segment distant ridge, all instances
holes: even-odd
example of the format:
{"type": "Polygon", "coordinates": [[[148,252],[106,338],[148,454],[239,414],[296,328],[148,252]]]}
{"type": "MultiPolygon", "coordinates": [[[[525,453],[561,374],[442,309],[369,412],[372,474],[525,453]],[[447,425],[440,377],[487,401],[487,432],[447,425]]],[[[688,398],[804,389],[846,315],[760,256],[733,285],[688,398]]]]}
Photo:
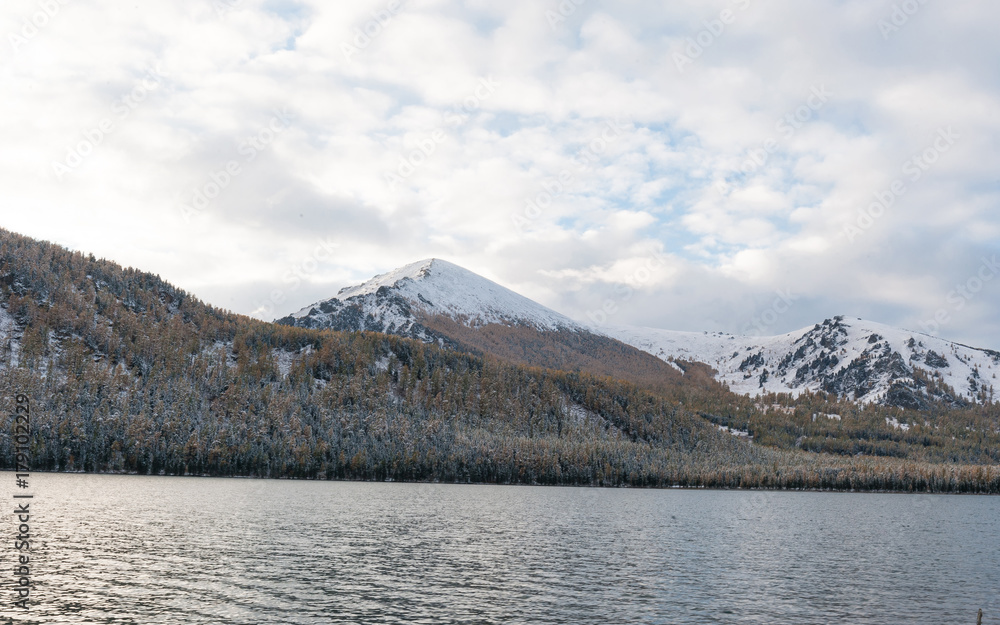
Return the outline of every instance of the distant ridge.
{"type": "Polygon", "coordinates": [[[864,403],[877,403],[918,409],[926,408],[930,399],[958,405],[991,401],[1000,367],[1000,352],[974,348],[924,334],[856,318],[852,320],[839,316],[801,330],[771,337],[752,337],[718,333],[696,333],[632,327],[603,328],[608,334],[663,359],[689,359],[706,363],[717,371],[717,378],[736,393],[751,395],[774,392],[798,395],[806,391],[823,391],[864,403]]]}
{"type": "Polygon", "coordinates": [[[342,289],[334,297],[314,304],[276,321],[284,325],[352,331],[377,331],[488,353],[522,364],[588,372],[631,380],[650,388],[674,387],[701,377],[700,384],[713,377],[737,394],[756,396],[768,393],[800,394],[821,391],[854,401],[920,409],[936,400],[956,407],[993,400],[1000,354],[869,321],[838,316],[802,330],[772,337],[739,336],[721,333],[696,333],[624,326],[588,327],[451,262],[427,258],[342,289]],[[665,367],[652,363],[623,348],[622,344],[656,357],[665,367]]]}

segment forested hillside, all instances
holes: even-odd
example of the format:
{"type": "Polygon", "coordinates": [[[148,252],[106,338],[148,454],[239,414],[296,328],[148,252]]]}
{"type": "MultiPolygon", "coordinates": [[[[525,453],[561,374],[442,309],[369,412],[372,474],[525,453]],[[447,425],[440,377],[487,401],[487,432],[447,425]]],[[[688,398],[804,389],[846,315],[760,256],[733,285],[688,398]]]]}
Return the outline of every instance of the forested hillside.
{"type": "MultiPolygon", "coordinates": [[[[33,403],[32,460],[36,469],[253,476],[655,486],[802,487],[1000,492],[1000,471],[986,449],[996,439],[995,430],[960,439],[941,453],[919,454],[909,448],[933,448],[944,433],[899,444],[905,453],[853,456],[853,450],[824,449],[834,425],[807,419],[807,405],[768,411],[745,398],[736,399],[720,388],[674,396],[605,377],[513,365],[489,356],[456,351],[379,333],[341,333],[267,324],[214,308],[149,274],[0,230],[0,392],[8,404],[0,428],[0,467],[13,467],[10,403],[17,392],[29,395],[33,403]],[[753,443],[721,430],[718,425],[755,429],[753,443]]],[[[881,415],[854,415],[843,405],[839,427],[859,427],[881,415]]],[[[967,415],[972,428],[984,427],[994,415],[967,415]]],[[[830,409],[824,398],[813,398],[819,408],[830,409]]]]}
{"type": "Polygon", "coordinates": [[[316,303],[279,319],[275,323],[305,328],[347,331],[376,331],[438,344],[452,349],[495,356],[513,364],[582,372],[633,382],[656,393],[665,392],[679,400],[678,393],[704,387],[721,391],[722,385],[714,380],[708,367],[699,363],[685,363],[681,366],[666,362],[640,349],[599,333],[466,269],[439,259],[426,259],[377,276],[361,284],[340,289],[336,296],[316,303]]]}
{"type": "Polygon", "coordinates": [[[671,364],[626,344],[602,335],[565,329],[546,331],[520,325],[491,324],[473,328],[443,316],[423,319],[423,325],[438,336],[446,337],[452,348],[483,354],[491,354],[514,364],[581,372],[628,381],[662,396],[681,401],[693,393],[700,395],[716,393],[725,394],[723,386],[712,378],[711,370],[701,363],[685,362],[671,364]]]}
{"type": "MultiPolygon", "coordinates": [[[[623,383],[537,369],[526,369],[383,334],[323,332],[264,323],[209,307],[154,276],[5,232],[0,239],[0,273],[6,317],[0,383],[7,398],[20,391],[31,396],[36,404],[33,449],[36,467],[60,470],[117,471],[251,475],[574,483],[665,483],[717,454],[735,459],[756,453],[747,444],[727,437],[693,414],[623,383]]],[[[11,460],[10,423],[4,423],[2,441],[5,463],[11,460]]]]}

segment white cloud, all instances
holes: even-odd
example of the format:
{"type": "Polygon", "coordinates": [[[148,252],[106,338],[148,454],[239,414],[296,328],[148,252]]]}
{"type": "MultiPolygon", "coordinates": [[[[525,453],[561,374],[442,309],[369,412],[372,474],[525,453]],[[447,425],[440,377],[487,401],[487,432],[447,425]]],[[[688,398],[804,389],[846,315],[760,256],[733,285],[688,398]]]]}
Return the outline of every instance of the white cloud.
{"type": "MultiPolygon", "coordinates": [[[[1000,5],[930,3],[886,39],[877,24],[892,12],[892,3],[859,1],[680,3],[588,1],[554,25],[548,15],[559,3],[409,0],[396,11],[388,0],[344,3],[243,0],[223,10],[153,1],[125,9],[109,0],[66,4],[28,39],[21,32],[40,6],[35,0],[11,0],[0,9],[0,77],[6,88],[0,104],[0,181],[2,226],[155,272],[215,304],[250,314],[275,289],[286,289],[285,313],[328,295],[340,285],[426,256],[445,256],[581,319],[640,270],[651,249],[668,259],[619,307],[616,320],[675,328],[738,331],[783,288],[802,295],[774,329],[777,333],[843,312],[911,326],[933,315],[954,288],[1000,247],[998,152],[1000,96],[993,63],[1000,45],[989,29],[1000,17],[1000,5]],[[898,179],[907,189],[858,236],[848,237],[843,229],[898,179]],[[233,161],[240,169],[198,215],[185,221],[180,209],[233,161]],[[336,242],[336,255],[290,289],[283,277],[307,257],[320,239],[336,242]],[[913,181],[905,163],[933,146],[939,130],[951,127],[960,137],[913,181]],[[672,55],[700,37],[710,44],[680,72],[672,55]],[[702,32],[728,7],[734,18],[718,35],[702,32]],[[267,133],[276,108],[294,115],[287,127],[267,133]],[[52,166],[87,151],[63,176],[52,166]],[[252,137],[265,144],[247,150],[252,137]]],[[[988,284],[941,332],[965,342],[1000,348],[1000,283],[988,284]]]]}

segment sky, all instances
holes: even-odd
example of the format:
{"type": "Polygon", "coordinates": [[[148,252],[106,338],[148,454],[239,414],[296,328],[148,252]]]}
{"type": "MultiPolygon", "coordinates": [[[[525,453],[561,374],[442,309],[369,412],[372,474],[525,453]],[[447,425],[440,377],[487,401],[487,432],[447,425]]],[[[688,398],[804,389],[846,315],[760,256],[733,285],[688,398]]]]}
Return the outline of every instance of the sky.
{"type": "Polygon", "coordinates": [[[981,347],[1000,349],[1000,37],[1000,3],[966,0],[674,0],[351,1],[229,0],[114,2],[107,0],[5,0],[0,11],[0,227],[152,272],[213,305],[270,321],[372,276],[424,258],[445,258],[585,323],[771,335],[795,330],[840,314],[883,322],[981,347]]]}

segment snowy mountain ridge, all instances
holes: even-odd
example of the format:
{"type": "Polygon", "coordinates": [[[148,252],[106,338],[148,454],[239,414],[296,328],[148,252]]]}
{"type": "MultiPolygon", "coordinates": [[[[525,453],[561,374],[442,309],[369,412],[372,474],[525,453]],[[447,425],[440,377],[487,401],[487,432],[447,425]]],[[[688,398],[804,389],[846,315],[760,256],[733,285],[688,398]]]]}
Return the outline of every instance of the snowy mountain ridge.
{"type": "Polygon", "coordinates": [[[857,318],[850,320],[838,316],[811,327],[781,335],[766,337],[740,336],[722,333],[697,333],[633,327],[603,327],[608,335],[663,359],[698,360],[716,369],[718,381],[727,383],[732,391],[748,396],[774,392],[798,395],[806,391],[824,391],[864,403],[880,403],[915,408],[925,407],[929,397],[956,404],[970,403],[991,398],[1000,368],[1000,352],[970,347],[928,335],[857,318]]]}
{"type": "Polygon", "coordinates": [[[306,307],[279,321],[305,327],[329,327],[335,329],[382,331],[428,340],[435,340],[421,322],[425,318],[441,315],[473,328],[490,324],[523,325],[546,331],[556,331],[560,329],[581,330],[582,326],[569,318],[455,264],[439,259],[425,259],[377,276],[361,284],[340,289],[335,297],[306,307]]]}
{"type": "Polygon", "coordinates": [[[1000,364],[1000,352],[969,347],[924,334],[860,319],[846,320],[842,315],[801,330],[770,337],[739,336],[721,333],[701,333],[623,326],[586,326],[459,266],[439,259],[426,259],[377,276],[361,284],[340,289],[335,297],[306,307],[277,322],[304,327],[375,331],[453,345],[455,335],[432,321],[439,316],[472,330],[493,324],[527,327],[537,331],[614,339],[678,367],[673,360],[701,362],[716,370],[716,378],[736,393],[753,396],[774,392],[798,395],[806,391],[823,391],[864,403],[877,403],[915,408],[926,407],[931,399],[958,405],[991,400],[1000,364]]]}

